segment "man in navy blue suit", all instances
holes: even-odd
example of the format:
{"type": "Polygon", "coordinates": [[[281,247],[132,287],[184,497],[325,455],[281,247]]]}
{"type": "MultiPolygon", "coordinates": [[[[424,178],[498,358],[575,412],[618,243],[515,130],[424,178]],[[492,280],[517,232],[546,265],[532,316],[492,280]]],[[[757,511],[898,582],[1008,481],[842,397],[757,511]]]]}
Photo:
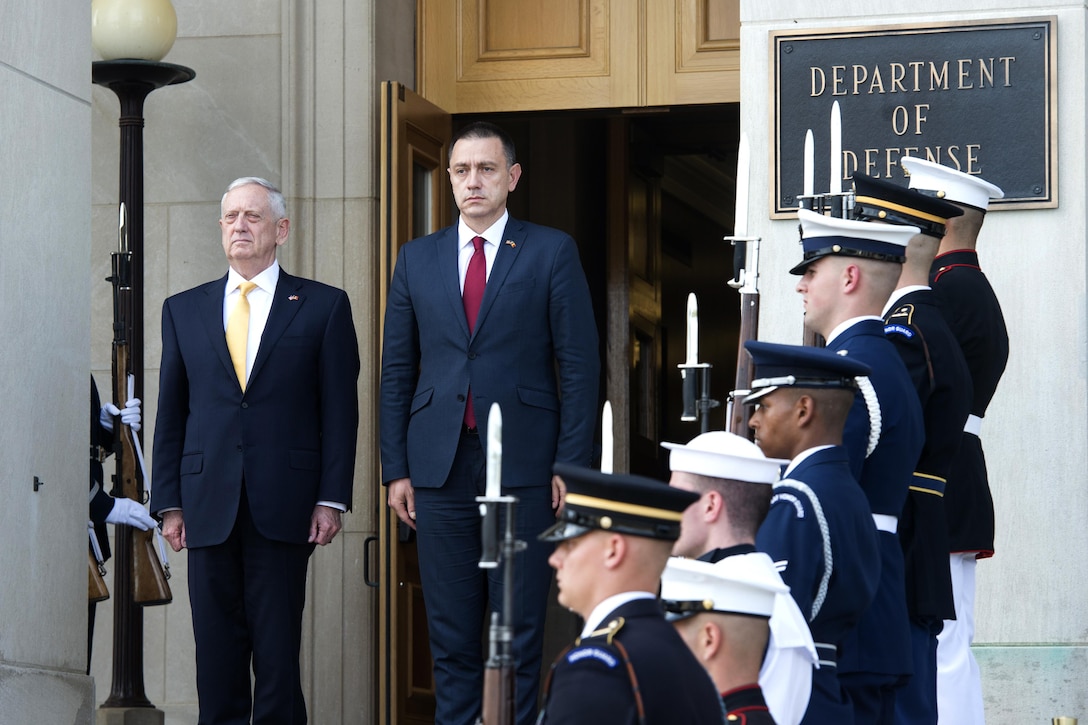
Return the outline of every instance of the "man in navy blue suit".
{"type": "Polygon", "coordinates": [[[457,224],[402,246],[397,260],[386,308],[380,399],[382,479],[388,490],[388,502],[403,523],[415,529],[433,660],[437,725],[472,724],[479,714],[483,679],[482,631],[487,610],[499,611],[502,591],[501,568],[480,571],[480,518],[475,497],[485,491],[485,443],[481,435],[491,403],[499,402],[503,419],[502,493],[518,496],[516,535],[531,542],[516,564],[515,601],[518,722],[531,723],[535,718],[545,612],[551,576],[547,548],[534,537],[550,525],[563,501],[562,483],[550,473],[553,461],[589,466],[597,411],[599,364],[598,341],[589,292],[574,240],[566,233],[510,218],[505,202],[522,174],[512,141],[500,127],[474,122],[455,135],[450,148],[448,171],[460,216],[457,224]]]}
{"type": "Polygon", "coordinates": [[[881,578],[874,599],[841,646],[838,665],[840,681],[849,694],[858,723],[893,723],[896,691],[912,673],[911,643],[906,605],[904,562],[898,536],[898,524],[924,440],[921,406],[907,369],[885,333],[881,310],[898,282],[907,244],[919,228],[828,218],[801,208],[803,260],[790,271],[802,276],[796,288],[803,298],[806,327],[824,336],[829,350],[858,359],[872,368],[872,374],[859,381],[860,389],[845,425],[843,443],[849,456],[851,471],[869,500],[881,554],[881,578]]]}
{"type": "Polygon", "coordinates": [[[222,200],[220,226],[229,269],[225,277],[168,298],[163,308],[160,386],[154,444],[152,510],[163,520],[163,534],[176,552],[187,546],[189,583],[195,641],[200,725],[279,723],[298,725],[308,721],[300,680],[299,655],[308,561],[315,545],[327,545],[341,529],[341,514],[351,504],[358,421],[358,347],[348,299],[342,290],[289,275],[278,266],[275,250],[287,240],[290,226],[283,196],[269,181],[248,176],[232,182],[222,200]]]}

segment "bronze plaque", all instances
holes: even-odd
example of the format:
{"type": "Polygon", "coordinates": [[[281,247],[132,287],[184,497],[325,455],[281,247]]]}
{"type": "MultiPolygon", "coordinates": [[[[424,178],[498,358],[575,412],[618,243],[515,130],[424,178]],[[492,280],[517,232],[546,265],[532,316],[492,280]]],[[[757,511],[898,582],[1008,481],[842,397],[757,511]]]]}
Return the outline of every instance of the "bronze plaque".
{"type": "Polygon", "coordinates": [[[873,27],[772,33],[773,84],[772,211],[776,218],[796,210],[803,188],[805,131],[813,130],[814,193],[826,193],[830,188],[832,104],[837,101],[840,109],[843,189],[850,189],[849,178],[855,171],[907,184],[900,157],[915,155],[986,179],[1002,188],[1006,197],[990,207],[1046,208],[1057,207],[1056,126],[1056,17],[1050,17],[953,24],[873,27]]]}

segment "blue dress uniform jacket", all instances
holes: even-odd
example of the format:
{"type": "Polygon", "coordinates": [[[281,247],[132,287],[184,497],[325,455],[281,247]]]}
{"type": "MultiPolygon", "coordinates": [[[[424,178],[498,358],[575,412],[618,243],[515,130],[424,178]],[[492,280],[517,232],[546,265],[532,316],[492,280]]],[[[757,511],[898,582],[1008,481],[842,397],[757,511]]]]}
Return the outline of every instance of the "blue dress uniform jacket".
{"type": "Polygon", "coordinates": [[[811,696],[803,723],[848,723],[852,721],[852,710],[840,686],[834,664],[838,647],[848,633],[854,629],[876,592],[881,570],[877,533],[867,500],[851,474],[846,450],[841,445],[814,450],[789,471],[788,478],[776,484],[769,512],[757,533],[757,549],[768,553],[780,568],[782,578],[807,618],[821,661],[821,668],[814,670],[811,696]]]}
{"type": "Polygon", "coordinates": [[[675,630],[664,618],[660,602],[655,599],[637,599],[621,605],[604,619],[605,626],[591,636],[582,638],[553,663],[544,694],[543,706],[538,721],[539,725],[619,725],[641,723],[648,725],[684,725],[720,724],[723,720],[722,703],[712,681],[675,630]],[[642,702],[644,718],[640,719],[636,699],[636,687],[642,702]]]}
{"type": "MultiPolygon", "coordinates": [[[[980,418],[984,416],[1006,366],[1009,353],[1009,338],[1000,305],[990,284],[979,266],[977,253],[972,250],[958,250],[936,257],[931,273],[931,283],[937,303],[961,349],[971,376],[973,394],[970,413],[980,418]]],[[[956,458],[949,476],[951,482],[945,500],[952,552],[978,551],[981,559],[992,555],[994,540],[994,510],[983,450],[978,436],[968,433],[963,436],[960,453],[956,458]]]]}
{"type": "Polygon", "coordinates": [[[957,453],[970,406],[970,375],[958,345],[938,308],[931,290],[921,289],[909,292],[898,299],[885,317],[885,333],[895,345],[911,376],[923,408],[925,443],[914,473],[914,479],[899,525],[900,540],[904,551],[908,613],[912,618],[938,620],[955,618],[951,579],[948,566],[949,547],[944,499],[948,476],[957,453]]]}
{"type": "MultiPolygon", "coordinates": [[[[879,401],[881,421],[879,442],[871,454],[866,457],[870,434],[870,418],[862,393],[858,393],[844,430],[844,442],[854,474],[868,499],[871,513],[898,517],[902,511],[924,439],[921,408],[909,374],[891,342],[885,337],[883,320],[873,318],[859,321],[828,342],[827,348],[858,359],[873,368],[869,380],[879,401]]],[[[856,673],[897,677],[910,674],[912,670],[908,621],[905,601],[903,557],[897,534],[882,530],[877,534],[881,556],[881,579],[872,603],[863,615],[857,629],[847,635],[840,652],[839,668],[840,676],[856,673]]]]}

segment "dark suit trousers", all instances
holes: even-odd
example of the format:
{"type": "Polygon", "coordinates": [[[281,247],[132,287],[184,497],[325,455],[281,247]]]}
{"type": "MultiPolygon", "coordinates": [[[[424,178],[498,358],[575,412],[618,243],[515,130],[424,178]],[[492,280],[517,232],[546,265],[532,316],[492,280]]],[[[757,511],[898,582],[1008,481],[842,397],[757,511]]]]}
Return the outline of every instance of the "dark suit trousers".
{"type": "MultiPolygon", "coordinates": [[[[502,610],[502,567],[486,570],[477,567],[481,553],[481,518],[475,497],[484,494],[486,465],[479,437],[462,434],[449,478],[442,488],[415,488],[417,543],[434,669],[436,697],[436,725],[472,725],[480,713],[485,655],[481,648],[488,612],[502,610]]],[[[517,496],[514,536],[529,545],[515,560],[514,604],[514,653],[517,663],[517,722],[523,725],[535,723],[545,615],[552,573],[547,563],[552,547],[536,540],[537,535],[554,523],[550,485],[504,489],[502,493],[517,496]]]]}
{"type": "Polygon", "coordinates": [[[249,725],[251,714],[253,725],[302,725],[308,720],[301,686],[299,659],[308,560],[314,548],[312,544],[292,544],[265,539],[254,527],[244,489],[234,530],[222,545],[190,549],[188,558],[189,586],[195,640],[199,710],[198,725],[249,725]],[[251,685],[250,668],[255,682],[251,685]]]}

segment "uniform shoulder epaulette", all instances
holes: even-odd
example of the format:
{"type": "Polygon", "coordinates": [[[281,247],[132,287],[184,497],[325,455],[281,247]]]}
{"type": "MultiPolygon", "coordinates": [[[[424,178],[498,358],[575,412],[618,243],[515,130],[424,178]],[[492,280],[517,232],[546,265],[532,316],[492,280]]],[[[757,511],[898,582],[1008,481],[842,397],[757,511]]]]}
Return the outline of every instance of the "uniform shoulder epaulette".
{"type": "Polygon", "coordinates": [[[606,637],[606,644],[612,644],[612,641],[616,634],[621,630],[625,623],[624,617],[618,617],[609,621],[605,626],[590,633],[583,638],[578,639],[577,644],[580,644],[585,639],[600,637],[606,637]]]}
{"type": "Polygon", "coordinates": [[[590,633],[584,637],[579,637],[574,646],[567,652],[564,658],[568,664],[576,664],[587,660],[597,662],[611,669],[617,667],[620,663],[619,653],[613,648],[613,639],[623,626],[626,620],[620,617],[608,622],[605,626],[590,633]],[[604,637],[604,643],[599,642],[600,637],[604,637]]]}

